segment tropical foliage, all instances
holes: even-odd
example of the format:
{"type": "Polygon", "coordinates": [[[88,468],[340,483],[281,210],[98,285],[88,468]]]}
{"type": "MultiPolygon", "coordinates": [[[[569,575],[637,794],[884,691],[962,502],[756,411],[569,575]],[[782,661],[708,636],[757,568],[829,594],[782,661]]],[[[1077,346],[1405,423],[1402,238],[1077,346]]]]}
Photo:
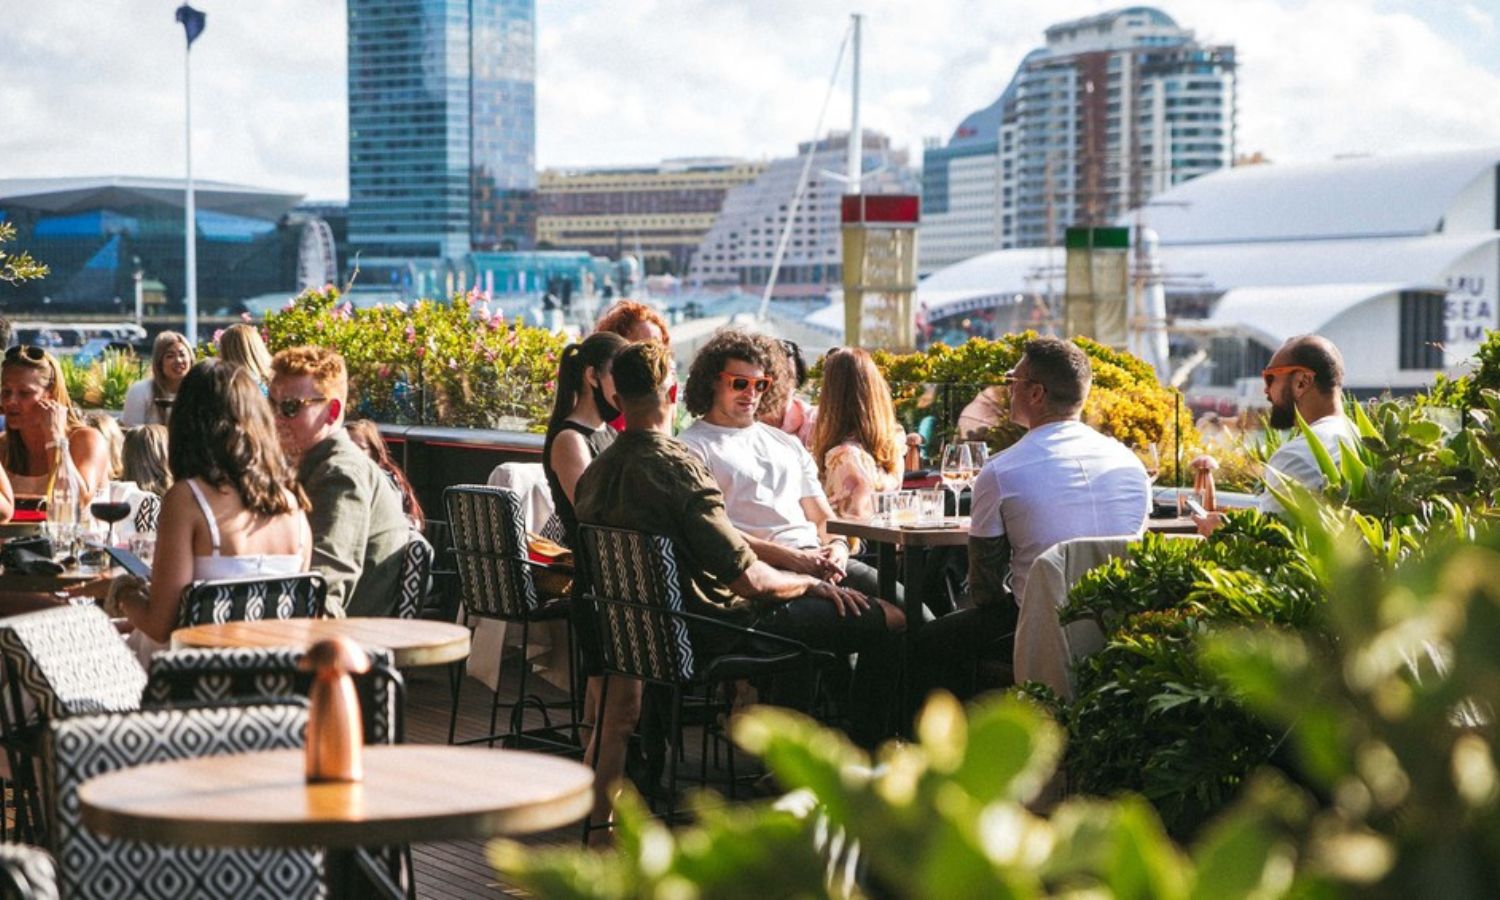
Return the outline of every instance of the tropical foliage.
{"type": "Polygon", "coordinates": [[[8,252],[3,249],[3,245],[16,239],[16,228],[12,223],[0,222],[0,282],[16,284],[45,277],[50,272],[48,267],[37,262],[26,252],[8,252]]]}
{"type": "Polygon", "coordinates": [[[425,300],[357,309],[330,286],[322,291],[308,291],[265,319],[263,333],[271,352],[305,343],[331,347],[342,353],[350,372],[351,407],[356,414],[391,423],[541,430],[550,409],[552,381],[564,339],[545,330],[507,321],[478,294],[456,295],[448,302],[425,300]]]}
{"type": "Polygon", "coordinates": [[[133,383],[148,374],[146,363],[129,351],[107,350],[86,364],[80,364],[71,356],[60,356],[58,360],[70,399],[80,407],[117,410],[123,407],[125,394],[133,383]]]}

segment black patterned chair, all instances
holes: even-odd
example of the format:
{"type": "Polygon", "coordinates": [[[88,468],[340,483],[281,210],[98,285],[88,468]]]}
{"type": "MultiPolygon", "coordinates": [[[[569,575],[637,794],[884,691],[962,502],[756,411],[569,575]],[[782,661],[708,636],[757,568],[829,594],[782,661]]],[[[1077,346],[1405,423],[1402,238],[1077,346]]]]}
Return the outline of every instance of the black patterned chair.
{"type": "Polygon", "coordinates": [[[290,700],[189,709],[168,709],[76,716],[49,723],[45,745],[52,821],[52,851],[59,864],[62,898],[177,897],[229,897],[256,900],[321,896],[321,852],[294,850],[180,848],[101,836],[83,825],[78,790],[86,781],[113,771],[157,762],[267,750],[301,748],[307,719],[306,703],[290,700]]]}
{"type": "Polygon", "coordinates": [[[320,574],[310,572],[290,575],[195,581],[184,589],[179,609],[178,627],[269,619],[318,618],[323,616],[326,594],[326,583],[320,574]]]}
{"type": "MultiPolygon", "coordinates": [[[[685,692],[737,680],[789,673],[806,673],[813,677],[836,660],[833,654],[817,651],[798,641],[683,610],[683,584],[673,543],[665,537],[629,530],[581,525],[579,556],[590,588],[581,599],[591,604],[598,623],[605,674],[599,705],[603,709],[612,675],[663,686],[670,691],[667,764],[666,817],[672,819],[676,792],[676,767],[682,739],[682,709],[685,692]],[[696,655],[689,629],[721,631],[724,644],[745,648],[710,658],[696,655]]],[[[735,784],[732,748],[729,754],[730,784],[735,784]]],[[[585,833],[599,825],[585,822],[585,833]]]]}
{"type": "Polygon", "coordinates": [[[410,533],[409,540],[404,551],[397,590],[396,617],[415,620],[421,614],[428,598],[435,552],[433,546],[419,530],[413,528],[410,533]]]}
{"type": "MultiPolygon", "coordinates": [[[[306,651],[296,648],[251,648],[209,649],[191,648],[158,652],[151,658],[142,706],[155,709],[308,696],[313,675],[297,668],[306,651]]],[[[394,663],[394,653],[383,647],[366,647],[372,663],[370,671],[353,679],[362,714],[364,739],[367,744],[404,744],[405,683],[394,663]]],[[[393,879],[415,888],[415,875],[409,846],[388,850],[388,860],[393,879]]]]}
{"type": "MultiPolygon", "coordinates": [[[[248,700],[308,696],[313,674],[297,669],[305,651],[295,648],[253,648],[207,649],[191,648],[161,651],[150,659],[142,703],[143,708],[166,708],[248,700]]],[[[361,709],[366,744],[404,743],[405,686],[390,649],[367,647],[372,664],[370,672],[353,678],[361,709]]]]}
{"type": "Polygon", "coordinates": [[[54,900],[58,897],[56,870],[51,856],[43,849],[29,845],[12,843],[0,843],[0,900],[54,900]]]}
{"type": "MultiPolygon", "coordinates": [[[[578,752],[577,717],[578,704],[571,630],[567,628],[570,690],[568,722],[551,725],[548,704],[526,692],[529,666],[525,656],[532,623],[568,621],[571,607],[568,597],[543,600],[533,576],[533,567],[541,565],[529,559],[523,511],[517,494],[506,488],[483,485],[456,485],[445,489],[444,499],[463,607],[469,620],[493,619],[521,626],[522,664],[516,704],[501,704],[498,675],[492,702],[489,734],[458,743],[490,743],[502,737],[511,745],[531,744],[578,752]],[[543,712],[544,727],[527,731],[522,726],[523,713],[528,704],[543,712]],[[511,707],[509,730],[504,734],[496,734],[497,714],[502,705],[511,707]],[[571,743],[560,740],[559,731],[569,728],[571,743]]],[[[448,742],[454,743],[462,669],[455,681],[448,742]]]]}
{"type": "Polygon", "coordinates": [[[125,645],[107,615],[93,605],[61,607],[0,619],[0,653],[4,658],[6,689],[0,700],[0,733],[15,784],[17,834],[24,840],[40,841],[45,833],[45,822],[36,779],[37,745],[46,721],[84,714],[133,710],[139,708],[147,676],[134,655],[125,645]]]}

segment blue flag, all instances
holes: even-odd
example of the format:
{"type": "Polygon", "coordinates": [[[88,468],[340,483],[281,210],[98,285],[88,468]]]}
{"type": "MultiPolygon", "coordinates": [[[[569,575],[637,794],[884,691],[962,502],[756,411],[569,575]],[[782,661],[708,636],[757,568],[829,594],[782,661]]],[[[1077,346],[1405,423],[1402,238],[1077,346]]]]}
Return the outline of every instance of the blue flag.
{"type": "Polygon", "coordinates": [[[186,34],[187,44],[190,49],[192,42],[204,31],[206,23],[206,13],[196,10],[185,3],[177,9],[175,17],[177,21],[183,24],[186,34]]]}

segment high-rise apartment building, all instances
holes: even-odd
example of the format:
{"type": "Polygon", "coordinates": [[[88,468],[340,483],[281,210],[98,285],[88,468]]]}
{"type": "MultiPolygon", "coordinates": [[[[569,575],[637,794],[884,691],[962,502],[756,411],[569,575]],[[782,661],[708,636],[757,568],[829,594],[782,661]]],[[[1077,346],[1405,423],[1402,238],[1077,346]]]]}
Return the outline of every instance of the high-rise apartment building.
{"type": "Polygon", "coordinates": [[[362,252],[362,265],[413,258],[457,258],[472,251],[529,246],[535,206],[535,0],[348,0],[349,234],[350,249],[362,252]]]}
{"type": "Polygon", "coordinates": [[[729,190],[756,178],[767,168],[765,162],[707,158],[671,160],[648,166],[546,170],[539,175],[536,235],[538,246],[566,250],[582,250],[594,255],[617,259],[625,255],[638,255],[648,274],[685,274],[694,253],[719,213],[729,190]]]}
{"type": "MultiPolygon", "coordinates": [[[[808,153],[814,154],[808,186],[791,220],[792,226],[778,274],[775,296],[782,297],[821,296],[841,283],[842,262],[840,209],[845,184],[826,173],[846,171],[847,133],[837,133],[823,140],[800,143],[798,156],[773,160],[758,177],[729,191],[721,212],[702,241],[689,270],[688,282],[695,286],[760,292],[768,279],[808,153]]],[[[915,193],[918,184],[904,151],[893,150],[886,135],[865,130],[862,143],[865,177],[861,186],[865,193],[915,193]]]]}
{"type": "Polygon", "coordinates": [[[1107,224],[1166,188],[1232,164],[1235,150],[1236,63],[1234,47],[1204,45],[1163,12],[1149,7],[1134,7],[1050,26],[1045,46],[1028,53],[997,103],[968,117],[946,146],[929,148],[924,155],[924,219],[920,249],[922,269],[928,271],[989,249],[1041,246],[1059,242],[1067,226],[1107,224]],[[993,203],[994,219],[984,215],[993,203]]]}

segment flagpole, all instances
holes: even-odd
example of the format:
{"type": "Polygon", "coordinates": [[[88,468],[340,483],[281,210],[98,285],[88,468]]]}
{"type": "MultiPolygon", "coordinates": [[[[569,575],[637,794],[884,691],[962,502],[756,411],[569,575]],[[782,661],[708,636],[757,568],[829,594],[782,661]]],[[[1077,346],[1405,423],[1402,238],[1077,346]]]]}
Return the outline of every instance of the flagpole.
{"type": "Polygon", "coordinates": [[[185,335],[190,347],[196,347],[198,342],[197,327],[198,322],[196,272],[195,194],[192,171],[191,108],[191,39],[189,39],[185,54],[185,110],[186,183],[185,192],[185,249],[186,271],[185,310],[185,335]]]}

